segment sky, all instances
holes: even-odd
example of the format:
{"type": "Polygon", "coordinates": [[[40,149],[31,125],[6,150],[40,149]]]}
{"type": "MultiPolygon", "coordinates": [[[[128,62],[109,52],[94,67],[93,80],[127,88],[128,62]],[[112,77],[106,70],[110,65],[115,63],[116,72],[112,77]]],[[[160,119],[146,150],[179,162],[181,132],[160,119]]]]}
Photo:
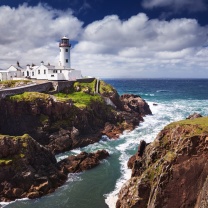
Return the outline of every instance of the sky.
{"type": "Polygon", "coordinates": [[[99,78],[208,78],[208,0],[92,0],[29,0],[25,1],[15,0],[0,0],[0,68],[5,69],[18,61],[22,67],[28,64],[34,64],[39,65],[42,60],[45,64],[58,65],[59,55],[59,50],[58,45],[60,38],[66,35],[70,40],[72,44],[71,53],[71,67],[82,71],[83,76],[91,76],[99,78]]]}

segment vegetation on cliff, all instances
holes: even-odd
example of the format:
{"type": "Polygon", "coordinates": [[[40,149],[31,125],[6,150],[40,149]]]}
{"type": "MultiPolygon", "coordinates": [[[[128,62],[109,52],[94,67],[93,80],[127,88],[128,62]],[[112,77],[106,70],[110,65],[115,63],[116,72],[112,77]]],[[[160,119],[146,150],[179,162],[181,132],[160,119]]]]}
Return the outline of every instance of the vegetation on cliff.
{"type": "Polygon", "coordinates": [[[55,94],[58,100],[63,101],[65,101],[72,100],[75,106],[82,108],[89,107],[92,102],[94,101],[102,103],[104,102],[104,100],[101,95],[105,93],[111,93],[115,91],[112,86],[102,81],[99,81],[98,87],[98,92],[100,92],[100,94],[99,95],[96,91],[97,82],[98,82],[95,78],[92,82],[85,82],[87,83],[79,82],[75,82],[71,87],[66,89],[59,93],[55,94]]]}
{"type": "Polygon", "coordinates": [[[77,156],[70,156],[62,161],[61,160],[58,164],[54,155],[49,151],[38,143],[28,135],[24,134],[26,135],[20,136],[14,136],[0,135],[0,201],[10,201],[15,199],[28,197],[29,198],[37,198],[52,192],[58,187],[62,185],[67,179],[68,173],[72,173],[79,172],[89,169],[93,168],[99,164],[101,160],[109,156],[108,152],[103,150],[98,151],[94,153],[87,153],[83,152],[77,156]]]}
{"type": "Polygon", "coordinates": [[[22,102],[31,102],[40,101],[38,100],[47,101],[45,100],[49,99],[50,95],[44,93],[34,92],[24,92],[23,94],[19,94],[7,97],[7,99],[9,99],[13,101],[22,102]]]}
{"type": "Polygon", "coordinates": [[[29,84],[30,84],[33,82],[29,80],[8,80],[6,81],[0,81],[0,89],[9,88],[23,86],[29,84]]]}
{"type": "Polygon", "coordinates": [[[92,79],[85,82],[74,82],[72,86],[67,87],[60,92],[52,95],[44,93],[34,92],[25,92],[22,94],[9,96],[4,99],[0,99],[0,133],[11,135],[21,135],[26,133],[32,136],[37,141],[51,150],[52,152],[57,153],[69,150],[78,147],[87,145],[99,141],[103,133],[111,138],[116,138],[125,130],[131,130],[143,120],[142,116],[151,113],[148,105],[139,96],[135,97],[129,96],[125,97],[125,101],[120,98],[116,90],[113,87],[102,81],[92,79]]]}
{"type": "Polygon", "coordinates": [[[108,156],[108,152],[100,151],[94,154],[83,153],[76,157],[72,156],[57,165],[54,154],[62,152],[94,143],[100,140],[103,133],[111,138],[116,138],[125,130],[132,129],[143,120],[142,115],[151,114],[148,104],[138,96],[125,96],[121,98],[113,87],[102,81],[95,80],[86,83],[80,82],[76,82],[70,87],[68,87],[56,94],[50,94],[34,92],[26,92],[0,99],[0,134],[15,136],[0,136],[0,201],[8,201],[23,197],[36,198],[52,192],[66,180],[68,172],[79,172],[93,167],[99,164],[99,160],[108,156]]]}
{"type": "Polygon", "coordinates": [[[202,189],[206,181],[208,173],[207,152],[208,154],[208,117],[204,117],[202,118],[197,118],[193,120],[185,120],[172,123],[164,128],[158,135],[154,142],[146,146],[144,153],[140,157],[138,153],[130,159],[130,167],[132,167],[132,177],[125,185],[120,192],[117,204],[117,208],[120,207],[139,207],[143,208],[158,207],[195,207],[198,202],[199,205],[200,197],[203,193],[202,189]]]}
{"type": "Polygon", "coordinates": [[[0,166],[9,165],[15,163],[18,159],[26,157],[25,156],[25,152],[28,145],[28,139],[32,138],[27,134],[22,135],[24,136],[14,136],[0,135],[0,166]],[[3,147],[4,145],[4,149],[3,147]]]}

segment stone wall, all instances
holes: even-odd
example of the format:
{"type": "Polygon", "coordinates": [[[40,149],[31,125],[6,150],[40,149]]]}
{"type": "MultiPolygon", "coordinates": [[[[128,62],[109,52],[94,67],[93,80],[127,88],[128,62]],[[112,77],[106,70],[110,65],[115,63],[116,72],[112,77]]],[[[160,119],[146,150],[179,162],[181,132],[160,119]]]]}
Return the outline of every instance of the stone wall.
{"type": "Polygon", "coordinates": [[[64,88],[68,88],[72,86],[74,83],[75,82],[77,81],[81,83],[89,83],[93,81],[94,81],[95,78],[85,78],[81,79],[77,79],[76,81],[54,81],[52,82],[54,90],[54,92],[59,92],[63,90],[64,88]]]}
{"type": "MultiPolygon", "coordinates": [[[[25,92],[47,92],[51,91],[51,94],[59,92],[65,88],[68,88],[72,86],[75,81],[50,81],[52,82],[47,82],[39,84],[35,84],[27,86],[24,86],[16,88],[12,88],[0,90],[0,98],[3,98],[10,95],[21,94],[25,92]]],[[[93,81],[94,81],[95,78],[84,78],[82,79],[78,79],[77,81],[82,83],[84,82],[89,83],[93,81]]]]}
{"type": "Polygon", "coordinates": [[[52,94],[55,93],[62,91],[64,88],[68,88],[72,86],[75,81],[53,81],[52,83],[54,90],[52,94]]]}
{"type": "Polygon", "coordinates": [[[6,89],[0,90],[0,98],[3,98],[10,95],[21,94],[25,92],[47,92],[52,89],[53,89],[53,87],[52,82],[46,82],[48,83],[37,84],[26,86],[24,86],[16,88],[6,89]]]}

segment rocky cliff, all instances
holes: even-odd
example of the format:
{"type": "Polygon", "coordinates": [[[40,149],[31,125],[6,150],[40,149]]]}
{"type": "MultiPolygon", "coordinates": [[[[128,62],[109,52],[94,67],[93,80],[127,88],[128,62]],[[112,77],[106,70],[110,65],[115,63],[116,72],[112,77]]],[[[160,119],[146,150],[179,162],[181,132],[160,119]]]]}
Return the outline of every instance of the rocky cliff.
{"type": "Polygon", "coordinates": [[[53,154],[34,140],[30,136],[25,134],[26,135],[14,137],[8,136],[0,136],[0,201],[10,201],[15,199],[28,197],[29,198],[37,198],[52,192],[58,187],[62,185],[67,179],[68,173],[75,173],[92,168],[96,166],[100,163],[100,160],[104,159],[110,155],[104,150],[97,151],[96,153],[87,153],[83,152],[76,156],[70,156],[62,161],[61,160],[58,164],[53,154]]]}
{"type": "Polygon", "coordinates": [[[24,135],[16,137],[6,136],[1,136],[0,139],[0,201],[10,201],[19,198],[25,198],[23,197],[34,198],[39,197],[48,193],[53,192],[56,188],[64,183],[68,176],[60,172],[57,167],[56,160],[53,154],[40,145],[28,135],[24,135]]]}
{"type": "Polygon", "coordinates": [[[143,120],[143,116],[147,114],[151,114],[148,104],[138,96],[131,95],[119,96],[116,90],[102,81],[99,84],[99,94],[95,93],[96,80],[91,81],[93,82],[83,83],[75,82],[72,86],[65,88],[63,91],[53,95],[44,93],[33,92],[29,92],[0,99],[0,201],[9,201],[20,198],[36,198],[52,192],[66,181],[68,173],[75,173],[95,167],[100,163],[100,160],[105,158],[110,155],[104,150],[98,151],[95,153],[87,153],[83,152],[79,155],[75,156],[70,156],[57,164],[54,154],[90,144],[99,141],[103,134],[107,135],[111,138],[116,138],[125,130],[131,130],[143,120]]]}
{"type": "Polygon", "coordinates": [[[83,146],[99,141],[102,134],[108,135],[111,138],[117,138],[123,131],[127,129],[131,130],[143,120],[143,116],[147,114],[151,114],[148,104],[138,96],[129,95],[120,98],[116,90],[102,81],[100,85],[100,95],[96,94],[94,90],[95,86],[95,80],[90,83],[83,83],[75,82],[71,88],[65,88],[62,92],[55,95],[33,92],[26,92],[22,94],[8,97],[4,99],[0,99],[0,133],[10,135],[22,135],[26,133],[33,137],[37,141],[51,150],[52,152],[57,153],[83,146]],[[108,97],[110,100],[114,107],[111,105],[107,105],[104,98],[108,97]]]}
{"type": "Polygon", "coordinates": [[[181,207],[188,208],[200,208],[208,207],[207,198],[208,179],[207,181],[208,172],[208,117],[192,119],[173,123],[167,126],[160,132],[155,140],[150,144],[146,144],[143,140],[141,143],[136,154],[129,160],[128,165],[132,170],[132,177],[122,188],[119,194],[119,198],[116,205],[117,208],[146,208],[177,208],[181,207]]]}

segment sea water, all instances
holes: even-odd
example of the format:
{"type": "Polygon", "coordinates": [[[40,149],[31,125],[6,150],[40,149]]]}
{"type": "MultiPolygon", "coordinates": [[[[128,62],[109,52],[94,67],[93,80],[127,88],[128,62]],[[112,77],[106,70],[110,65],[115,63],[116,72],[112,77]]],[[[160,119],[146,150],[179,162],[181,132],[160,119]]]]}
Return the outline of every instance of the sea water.
{"type": "Polygon", "coordinates": [[[145,117],[143,122],[134,130],[130,132],[125,132],[116,140],[110,140],[106,137],[101,138],[100,142],[90,145],[86,147],[77,149],[57,155],[57,160],[61,160],[71,154],[76,155],[82,151],[93,152],[100,149],[105,149],[110,153],[110,157],[103,161],[98,167],[78,174],[70,174],[67,182],[53,193],[38,199],[31,200],[25,199],[6,204],[1,205],[7,208],[47,208],[51,207],[68,208],[115,208],[118,193],[123,184],[130,178],[131,172],[127,167],[127,161],[137,150],[139,142],[142,140],[149,142],[153,141],[156,136],[165,126],[171,122],[184,119],[195,112],[199,113],[204,116],[208,115],[208,80],[204,79],[201,80],[197,79],[148,79],[126,80],[104,80],[113,86],[120,94],[129,93],[139,95],[148,102],[153,114],[145,117]]]}

